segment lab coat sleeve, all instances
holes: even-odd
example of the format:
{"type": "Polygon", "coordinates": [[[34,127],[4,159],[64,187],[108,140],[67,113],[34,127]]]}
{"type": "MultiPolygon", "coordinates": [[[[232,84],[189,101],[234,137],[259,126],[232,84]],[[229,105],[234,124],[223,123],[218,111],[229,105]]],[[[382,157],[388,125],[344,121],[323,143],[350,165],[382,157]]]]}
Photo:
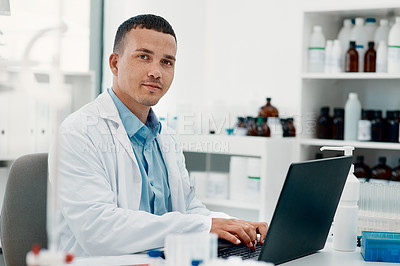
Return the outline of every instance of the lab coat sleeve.
{"type": "Polygon", "coordinates": [[[61,213],[81,248],[85,251],[86,255],[116,255],[132,253],[163,246],[165,237],[171,233],[181,233],[207,231],[211,228],[211,221],[210,217],[203,215],[208,212],[196,201],[191,201],[188,214],[183,214],[179,212],[170,212],[160,216],[155,215],[142,211],[117,207],[115,192],[111,188],[111,181],[106,172],[103,152],[110,152],[100,149],[92,138],[85,131],[71,127],[61,128],[60,141],[60,156],[59,165],[60,199],[61,213]]]}

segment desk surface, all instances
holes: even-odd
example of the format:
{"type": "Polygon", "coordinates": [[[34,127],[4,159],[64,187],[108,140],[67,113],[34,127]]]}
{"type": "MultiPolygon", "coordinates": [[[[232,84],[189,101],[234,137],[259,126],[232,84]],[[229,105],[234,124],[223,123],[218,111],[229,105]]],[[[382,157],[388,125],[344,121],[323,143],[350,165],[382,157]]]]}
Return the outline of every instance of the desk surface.
{"type": "MultiPolygon", "coordinates": [[[[376,265],[389,266],[400,265],[395,263],[388,263],[368,262],[364,261],[360,252],[360,248],[358,248],[353,252],[341,252],[333,250],[332,243],[328,241],[324,249],[314,254],[288,262],[280,265],[285,266],[339,266],[369,266],[376,265]]],[[[146,254],[139,254],[137,255],[113,256],[105,257],[77,258],[73,265],[80,266],[118,265],[126,265],[147,264],[149,260],[146,254]]]]}

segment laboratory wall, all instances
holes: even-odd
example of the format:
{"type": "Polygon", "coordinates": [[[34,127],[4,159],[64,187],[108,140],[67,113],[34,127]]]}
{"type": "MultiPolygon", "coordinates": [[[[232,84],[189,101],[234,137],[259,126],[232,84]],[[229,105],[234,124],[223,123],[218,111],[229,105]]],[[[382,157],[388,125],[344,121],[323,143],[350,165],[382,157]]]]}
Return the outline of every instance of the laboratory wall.
{"type": "Polygon", "coordinates": [[[119,24],[127,18],[142,13],[154,13],[165,17],[174,26],[178,39],[178,49],[175,79],[173,85],[165,98],[161,100],[156,109],[160,115],[194,112],[216,112],[227,110],[246,115],[256,115],[257,109],[265,103],[265,97],[272,97],[272,103],[279,108],[281,117],[298,116],[300,112],[300,82],[302,43],[302,9],[324,8],[335,10],[345,7],[362,8],[399,2],[398,1],[360,0],[319,1],[309,0],[272,0],[268,1],[258,0],[247,1],[237,0],[168,1],[154,0],[149,1],[105,0],[105,7],[103,89],[112,85],[112,77],[108,65],[108,57],[111,52],[114,35],[119,24]]]}

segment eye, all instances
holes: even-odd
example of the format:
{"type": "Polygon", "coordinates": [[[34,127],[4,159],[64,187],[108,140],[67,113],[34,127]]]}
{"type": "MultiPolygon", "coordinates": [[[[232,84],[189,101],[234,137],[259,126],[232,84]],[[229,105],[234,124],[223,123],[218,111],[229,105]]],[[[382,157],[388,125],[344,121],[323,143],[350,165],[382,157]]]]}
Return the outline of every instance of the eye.
{"type": "Polygon", "coordinates": [[[171,66],[173,65],[173,62],[169,60],[162,60],[162,63],[166,65],[171,66]]]}
{"type": "Polygon", "coordinates": [[[149,57],[148,56],[144,54],[140,54],[139,56],[138,54],[138,58],[145,60],[149,59],[149,57]]]}

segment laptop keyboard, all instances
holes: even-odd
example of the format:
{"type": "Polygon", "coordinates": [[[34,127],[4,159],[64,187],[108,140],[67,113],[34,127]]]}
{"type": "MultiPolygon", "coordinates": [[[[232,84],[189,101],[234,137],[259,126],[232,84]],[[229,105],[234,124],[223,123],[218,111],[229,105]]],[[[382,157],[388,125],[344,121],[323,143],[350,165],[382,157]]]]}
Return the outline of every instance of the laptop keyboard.
{"type": "Polygon", "coordinates": [[[258,242],[254,250],[253,249],[249,249],[247,246],[243,245],[236,246],[232,246],[221,248],[218,251],[218,257],[223,258],[227,258],[232,256],[236,256],[240,257],[244,260],[245,260],[253,258],[258,258],[259,255],[261,251],[262,245],[258,242]]]}

